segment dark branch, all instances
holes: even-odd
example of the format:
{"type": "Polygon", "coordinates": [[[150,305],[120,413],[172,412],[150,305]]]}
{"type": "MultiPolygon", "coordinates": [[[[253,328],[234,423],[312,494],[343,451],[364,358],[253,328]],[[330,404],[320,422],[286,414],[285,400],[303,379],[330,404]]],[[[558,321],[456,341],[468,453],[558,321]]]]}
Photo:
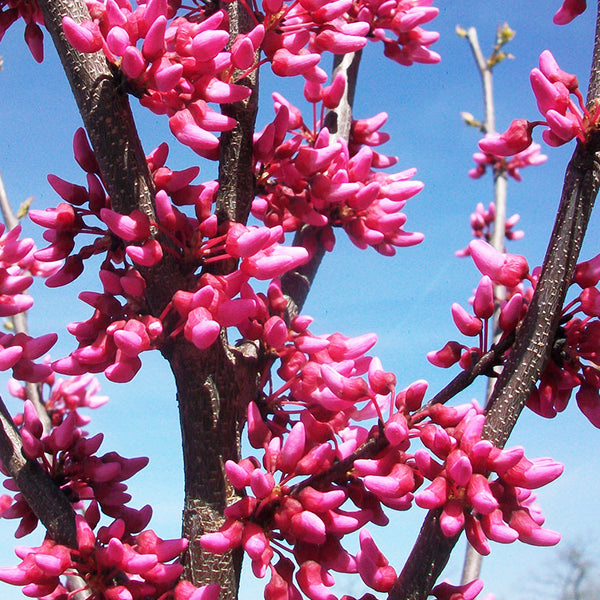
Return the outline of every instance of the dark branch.
{"type": "Polygon", "coordinates": [[[510,347],[513,344],[515,337],[513,333],[501,338],[501,339],[469,369],[465,370],[460,373],[448,384],[416,412],[412,416],[411,422],[416,423],[423,419],[427,414],[427,409],[436,404],[444,404],[463,390],[467,388],[480,375],[489,375],[490,370],[495,366],[502,364],[502,356],[510,347]]]}
{"type": "MultiPolygon", "coordinates": [[[[578,143],[567,170],[558,213],[538,284],[523,324],[518,332],[514,347],[490,399],[483,435],[500,448],[505,444],[527,399],[549,359],[550,349],[560,318],[567,290],[571,282],[581,246],[600,183],[600,132],[595,130],[586,144],[578,143]]],[[[389,600],[424,600],[442,571],[458,538],[445,539],[439,528],[437,512],[432,512],[427,517],[411,554],[397,582],[389,596],[389,600]]],[[[596,38],[592,66],[588,104],[592,105],[600,92],[600,21],[597,21],[596,38]]]]}
{"type": "MultiPolygon", "coordinates": [[[[300,313],[305,302],[325,252],[323,245],[319,242],[318,229],[307,225],[296,233],[293,242],[293,246],[303,246],[307,248],[311,256],[310,262],[282,276],[282,291],[288,299],[287,315],[288,321],[292,319],[300,313]]],[[[348,142],[352,123],[352,110],[361,56],[361,51],[351,54],[335,56],[333,74],[334,78],[338,73],[345,73],[347,83],[344,95],[338,107],[329,111],[325,118],[324,126],[328,128],[334,139],[340,138],[348,142]]]]}
{"type": "Polygon", "coordinates": [[[15,482],[24,498],[34,513],[46,528],[50,537],[57,543],[73,548],[77,548],[77,542],[75,520],[75,515],[67,498],[37,461],[29,460],[24,457],[21,438],[3,401],[0,398],[0,459],[15,482]]]}

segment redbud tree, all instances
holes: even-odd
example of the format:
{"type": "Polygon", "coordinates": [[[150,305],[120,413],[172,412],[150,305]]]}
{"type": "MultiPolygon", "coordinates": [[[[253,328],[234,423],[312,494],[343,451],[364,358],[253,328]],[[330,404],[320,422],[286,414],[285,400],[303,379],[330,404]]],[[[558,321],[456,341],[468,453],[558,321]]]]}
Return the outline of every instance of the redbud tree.
{"type": "MultiPolygon", "coordinates": [[[[15,416],[0,405],[0,458],[9,493],[0,497],[3,518],[18,519],[17,538],[43,527],[47,534],[39,547],[17,546],[18,565],[0,569],[0,580],[21,587],[25,596],[43,599],[193,600],[238,597],[242,558],[263,585],[266,600],[333,600],[336,573],[354,574],[364,588],[363,599],[474,599],[483,588],[480,579],[458,585],[437,581],[462,531],[478,553],[488,555],[491,542],[555,545],[560,535],[546,528],[533,491],[559,477],[563,466],[549,458],[529,459],[521,447],[504,447],[523,408],[553,418],[573,398],[592,425],[600,428],[600,291],[600,256],[579,262],[579,253],[598,187],[600,47],[595,49],[586,100],[575,76],[561,68],[550,50],[542,52],[529,80],[540,114],[532,122],[518,114],[505,132],[497,133],[488,113],[471,176],[480,178],[489,168],[497,183],[543,161],[536,137],[550,148],[573,144],[554,228],[542,266],[533,268],[524,256],[504,251],[504,239],[517,239],[516,219],[498,220],[499,206],[479,206],[471,218],[474,238],[463,252],[481,273],[470,304],[458,297],[451,308],[456,336],[427,357],[433,365],[458,371],[443,389],[431,391],[417,373],[396,377],[372,352],[376,335],[319,334],[303,307],[321,263],[344,235],[358,248],[390,258],[423,241],[406,223],[412,200],[424,188],[412,168],[383,153],[385,113],[355,119],[352,110],[362,53],[378,46],[394,69],[427,69],[439,61],[433,27],[439,11],[431,0],[279,0],[185,3],[179,0],[9,0],[0,2],[0,32],[23,21],[26,43],[37,62],[53,43],[84,123],[73,135],[74,158],[82,172],[78,183],[48,175],[58,200],[51,208],[32,207],[27,217],[43,230],[44,247],[23,236],[4,201],[5,226],[0,239],[0,316],[12,319],[12,328],[0,336],[0,369],[13,372],[7,391],[24,402],[15,416]],[[150,350],[159,350],[175,378],[182,437],[185,492],[181,538],[164,540],[150,527],[151,507],[134,508],[125,482],[148,462],[102,449],[102,435],[87,433],[88,409],[102,405],[95,373],[119,384],[133,380],[150,350]],[[54,332],[31,336],[21,316],[34,305],[28,291],[35,277],[64,295],[84,270],[98,269],[98,290],[79,293],[92,315],[67,327],[77,346],[66,358],[45,358],[58,338],[54,332]],[[199,166],[170,165],[167,141],[148,152],[139,138],[129,102],[164,118],[173,134],[169,142],[191,148],[200,162],[218,163],[217,179],[199,182],[199,166]],[[392,565],[378,547],[373,525],[386,526],[391,513],[416,507],[429,511],[405,565],[392,565]],[[300,80],[305,104],[302,109],[279,92],[272,95],[272,113],[265,126],[256,127],[260,71],[300,80]],[[493,380],[486,403],[451,401],[481,376],[493,380]],[[325,69],[327,55],[333,55],[333,73],[325,69]]],[[[555,15],[556,26],[592,16],[584,0],[566,0],[555,15]]],[[[487,65],[478,62],[483,77],[500,57],[501,40],[487,65]]]]}

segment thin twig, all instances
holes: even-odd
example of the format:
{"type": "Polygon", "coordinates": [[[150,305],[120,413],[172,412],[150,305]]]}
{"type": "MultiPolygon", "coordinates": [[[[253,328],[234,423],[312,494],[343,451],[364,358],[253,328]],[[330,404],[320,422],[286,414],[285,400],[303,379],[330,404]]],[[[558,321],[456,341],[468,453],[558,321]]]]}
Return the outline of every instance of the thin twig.
{"type": "MultiPolygon", "coordinates": [[[[483,95],[485,118],[482,129],[486,133],[491,134],[495,133],[495,106],[494,102],[492,65],[489,60],[484,59],[479,42],[476,29],[471,26],[465,34],[470,46],[482,80],[483,95]]],[[[507,193],[507,185],[508,177],[505,169],[495,165],[493,171],[495,212],[494,217],[494,226],[490,242],[492,246],[500,252],[504,251],[505,240],[507,193]]],[[[466,584],[479,576],[483,557],[468,542],[467,544],[461,583],[466,584]]],[[[493,318],[493,337],[494,343],[498,341],[502,333],[499,326],[500,304],[506,297],[506,287],[499,285],[494,285],[494,294],[496,302],[493,318]]],[[[496,380],[489,377],[486,392],[486,404],[490,397],[496,380]]]]}
{"type": "Polygon", "coordinates": [[[511,346],[514,342],[515,337],[514,333],[510,333],[500,340],[486,353],[482,356],[468,369],[463,370],[449,383],[417,411],[413,413],[411,422],[414,423],[418,422],[427,416],[428,409],[432,406],[438,404],[443,404],[447,402],[469,386],[478,376],[489,374],[490,370],[497,365],[501,364],[503,355],[511,346]]]}
{"type": "Polygon", "coordinates": [[[495,133],[495,116],[492,72],[488,62],[484,57],[478,39],[477,31],[474,27],[470,27],[466,32],[465,36],[469,43],[482,80],[482,87],[484,95],[485,120],[482,127],[484,133],[495,133]]]}

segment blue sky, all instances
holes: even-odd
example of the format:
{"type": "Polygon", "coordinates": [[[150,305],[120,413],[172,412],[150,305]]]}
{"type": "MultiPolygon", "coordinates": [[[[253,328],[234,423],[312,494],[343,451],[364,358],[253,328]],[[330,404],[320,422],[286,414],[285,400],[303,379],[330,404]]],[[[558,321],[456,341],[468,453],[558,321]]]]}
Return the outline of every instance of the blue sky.
{"type": "MultiPolygon", "coordinates": [[[[460,111],[482,116],[481,84],[466,42],[453,33],[456,25],[477,27],[485,53],[492,45],[497,25],[507,21],[518,34],[508,48],[516,58],[497,67],[495,78],[498,129],[505,129],[513,118],[537,119],[538,113],[527,75],[544,49],[551,49],[562,68],[578,75],[583,87],[589,72],[594,23],[591,9],[569,26],[558,28],[550,21],[561,0],[543,2],[498,0],[490,1],[439,1],[440,16],[427,27],[441,32],[441,39],[433,48],[442,55],[442,63],[404,68],[383,58],[381,46],[368,44],[360,69],[355,114],[360,119],[386,110],[390,116],[384,130],[393,135],[383,151],[399,157],[398,170],[416,166],[426,189],[407,203],[408,229],[424,232],[425,240],[419,247],[400,250],[395,258],[384,258],[371,251],[358,251],[340,233],[335,253],[326,257],[304,311],[316,318],[312,329],[317,333],[340,331],[348,336],[374,331],[380,336],[375,350],[386,368],[395,372],[401,386],[425,377],[434,393],[455,373],[433,368],[424,358],[427,351],[441,347],[448,339],[458,339],[449,312],[453,301],[465,305],[479,277],[470,260],[454,258],[454,252],[470,240],[469,215],[478,202],[490,202],[492,185],[490,176],[477,181],[467,178],[479,133],[461,124],[460,111]]],[[[46,62],[36,65],[22,42],[22,28],[15,25],[0,44],[5,67],[0,75],[0,170],[13,205],[33,195],[35,208],[54,206],[59,201],[45,180],[48,172],[81,183],[83,176],[72,157],[72,135],[81,122],[54,51],[46,39],[46,62]]],[[[104,451],[116,450],[126,456],[150,455],[150,466],[130,482],[135,507],[151,502],[156,510],[152,525],[161,537],[177,537],[182,500],[180,441],[172,377],[159,354],[143,356],[144,368],[131,384],[117,386],[101,380],[112,401],[93,415],[90,431],[105,431],[104,451]]],[[[550,422],[525,413],[508,445],[524,445],[529,457],[550,456],[565,463],[565,475],[538,494],[550,528],[560,531],[566,543],[583,540],[597,556],[598,459],[598,432],[580,415],[573,402],[565,414],[550,422]]],[[[573,144],[557,149],[543,148],[549,159],[544,166],[523,170],[523,183],[509,183],[509,213],[518,212],[527,237],[509,248],[526,255],[531,266],[541,262],[557,205],[566,164],[573,149],[573,144]]],[[[492,556],[484,561],[485,590],[507,600],[521,600],[536,597],[537,583],[557,554],[555,549],[537,549],[517,543],[509,546],[493,545],[492,556]]],[[[61,337],[52,357],[65,356],[74,346],[64,324],[89,317],[88,307],[75,298],[81,289],[99,290],[99,285],[91,273],[73,287],[54,290],[38,287],[30,324],[35,334],[58,330],[61,337]]],[[[168,131],[166,120],[136,110],[143,145],[147,152],[166,139],[172,148],[168,165],[177,169],[200,163],[200,181],[214,177],[214,167],[178,145],[168,131]]],[[[388,530],[373,529],[372,534],[395,566],[400,568],[425,514],[418,508],[396,517],[388,530]]],[[[261,124],[272,118],[271,91],[276,89],[301,104],[298,82],[283,81],[266,74],[262,80],[261,124]]],[[[11,540],[13,523],[0,522],[0,565],[15,564],[11,540]]],[[[582,257],[589,258],[599,252],[600,221],[594,216],[582,257]]],[[[458,581],[463,549],[457,549],[447,576],[458,581]]],[[[246,580],[241,599],[260,597],[259,586],[246,580]]],[[[464,393],[461,400],[482,399],[483,382],[464,393]]],[[[341,586],[348,593],[362,594],[360,585],[343,579],[341,586]]],[[[15,588],[0,592],[9,600],[23,597],[15,588]]],[[[32,225],[27,232],[39,238],[32,225]]]]}

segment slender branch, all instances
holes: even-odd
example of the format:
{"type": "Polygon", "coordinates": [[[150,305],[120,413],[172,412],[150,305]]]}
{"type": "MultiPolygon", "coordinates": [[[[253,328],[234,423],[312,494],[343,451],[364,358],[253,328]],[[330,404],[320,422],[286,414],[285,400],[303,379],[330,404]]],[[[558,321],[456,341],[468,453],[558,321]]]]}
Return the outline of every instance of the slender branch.
{"type": "Polygon", "coordinates": [[[492,72],[488,62],[484,57],[480,46],[476,29],[471,27],[466,31],[465,36],[468,41],[476,63],[481,77],[484,97],[485,120],[482,128],[485,133],[495,133],[495,115],[493,91],[493,83],[492,72]]]}
{"type": "Polygon", "coordinates": [[[67,498],[37,461],[29,460],[24,457],[21,439],[9,412],[0,398],[0,459],[19,488],[20,492],[34,513],[46,528],[51,538],[56,542],[72,548],[77,548],[75,516],[70,503],[67,498]]]}
{"type": "Polygon", "coordinates": [[[18,226],[19,222],[13,211],[9,201],[8,196],[5,189],[2,176],[0,174],[0,210],[1,210],[4,222],[8,230],[11,230],[18,226]]]}
{"type": "MultiPolygon", "coordinates": [[[[27,392],[27,398],[31,401],[42,424],[45,435],[51,432],[52,422],[41,396],[39,384],[32,383],[28,381],[25,384],[27,392]]],[[[4,222],[9,230],[13,229],[19,225],[19,221],[10,204],[1,174],[0,177],[0,209],[4,222]]],[[[86,584],[82,578],[76,575],[67,575],[67,588],[72,591],[72,600],[85,600],[91,596],[92,592],[85,588],[86,584]]],[[[5,446],[4,450],[0,449],[3,458],[18,450],[18,446],[14,446],[13,442],[21,442],[12,435],[1,435],[0,446],[5,446]]],[[[23,312],[11,317],[12,324],[16,333],[28,333],[27,320],[27,313],[23,312]]],[[[38,472],[33,477],[39,478],[45,494],[50,494],[49,500],[53,506],[55,493],[51,486],[50,477],[44,477],[45,471],[41,475],[36,467],[29,467],[38,472]]],[[[65,526],[61,527],[61,531],[68,531],[71,525],[68,521],[65,526]]],[[[65,505],[65,514],[58,518],[65,519],[67,514],[65,505]]],[[[7,431],[13,431],[7,421],[7,431]]],[[[33,489],[29,496],[33,495],[38,489],[33,489]]],[[[29,480],[24,485],[32,485],[29,480]]],[[[52,521],[52,514],[47,519],[52,521]]],[[[58,506],[63,500],[59,500],[58,506]]],[[[44,520],[38,517],[44,524],[44,520]]],[[[61,497],[64,495],[59,492],[61,497]]]]}
{"type": "MultiPolygon", "coordinates": [[[[466,38],[469,43],[482,80],[485,119],[482,128],[485,133],[495,134],[495,111],[492,68],[489,61],[484,59],[480,46],[476,29],[471,26],[466,33],[466,38]]],[[[491,245],[500,252],[504,252],[505,244],[505,238],[508,176],[506,171],[503,167],[494,166],[493,170],[495,214],[491,245]]],[[[461,581],[462,584],[468,583],[479,576],[482,562],[482,555],[475,550],[468,542],[465,556],[461,581]]],[[[499,285],[494,285],[494,293],[496,305],[493,316],[493,336],[494,342],[498,341],[502,333],[499,327],[500,304],[506,297],[506,287],[499,285]]],[[[490,398],[496,380],[489,377],[486,392],[486,401],[490,398]]]]}
{"type": "Polygon", "coordinates": [[[358,71],[362,55],[362,51],[357,52],[341,55],[335,55],[333,68],[332,79],[340,74],[344,74],[346,79],[346,87],[343,95],[337,108],[329,110],[326,115],[324,121],[324,126],[328,128],[334,142],[337,138],[348,142],[350,137],[352,122],[352,113],[358,75],[358,71]]]}
{"type": "MultiPolygon", "coordinates": [[[[325,252],[323,244],[319,243],[318,230],[311,226],[306,225],[296,233],[293,242],[293,246],[305,246],[311,254],[311,258],[308,263],[283,275],[281,279],[282,291],[288,299],[288,304],[286,312],[289,321],[300,313],[305,302],[325,252]]],[[[332,136],[332,142],[337,139],[342,139],[348,142],[352,123],[352,110],[361,56],[361,51],[344,55],[335,55],[334,59],[333,78],[342,72],[346,78],[346,86],[344,94],[337,108],[329,110],[324,121],[324,126],[328,128],[332,136]]]]}
{"type": "Polygon", "coordinates": [[[514,342],[514,333],[511,333],[500,340],[485,354],[478,359],[470,368],[462,371],[457,376],[416,412],[412,416],[411,422],[416,423],[423,419],[427,414],[428,409],[435,404],[444,404],[459,393],[468,387],[478,376],[488,374],[493,367],[499,365],[505,352],[509,349],[514,342]]]}
{"type": "MultiPolygon", "coordinates": [[[[517,335],[514,348],[495,387],[487,414],[483,435],[498,447],[503,447],[527,399],[547,362],[566,293],[570,284],[590,215],[600,184],[600,132],[595,131],[586,144],[578,143],[567,170],[559,209],[539,280],[524,322],[517,335]]],[[[396,584],[389,595],[389,600],[425,600],[432,586],[441,573],[458,538],[446,539],[439,528],[436,511],[432,511],[427,517],[411,554],[396,584]]],[[[596,34],[588,100],[589,105],[594,102],[600,91],[600,20],[597,19],[596,34]]]]}
{"type": "MultiPolygon", "coordinates": [[[[84,0],[39,0],[46,26],[51,35],[69,82],[101,171],[103,183],[111,200],[111,206],[115,211],[126,214],[137,208],[150,217],[151,221],[156,221],[153,204],[155,191],[153,182],[130,108],[127,95],[122,89],[102,53],[82,54],[74,49],[65,38],[62,28],[62,18],[67,15],[77,21],[90,19],[84,0]]],[[[176,289],[186,289],[185,274],[181,273],[180,264],[166,253],[165,258],[152,269],[140,269],[146,280],[146,299],[151,313],[156,316],[160,314],[176,289]]]]}
{"type": "Polygon", "coordinates": [[[503,372],[499,378],[489,403],[484,435],[499,447],[504,445],[525,403],[548,361],[551,347],[561,315],[561,311],[567,291],[570,286],[584,235],[600,183],[600,132],[595,132],[588,144],[578,144],[567,170],[559,211],[539,280],[529,308],[503,372]]]}
{"type": "Polygon", "coordinates": [[[54,42],[94,150],[113,209],[119,212],[128,213],[136,207],[153,216],[152,200],[154,193],[154,186],[131,112],[127,96],[120,88],[102,53],[83,54],[75,50],[67,41],[62,30],[62,18],[68,15],[76,21],[90,20],[84,0],[39,0],[46,26],[54,42]]]}
{"type": "Polygon", "coordinates": [[[316,475],[311,476],[299,483],[291,487],[288,493],[291,497],[297,494],[306,487],[311,487],[318,490],[323,485],[329,485],[341,478],[345,481],[356,460],[373,458],[376,456],[390,444],[384,434],[378,437],[371,438],[357,449],[342,460],[334,463],[330,468],[316,475]]]}
{"type": "MultiPolygon", "coordinates": [[[[216,213],[220,222],[231,221],[246,223],[255,194],[256,184],[253,160],[253,136],[258,105],[258,69],[238,82],[252,89],[252,94],[248,99],[236,103],[222,105],[222,113],[237,120],[237,125],[233,130],[223,133],[221,137],[219,164],[219,188],[217,198],[216,213]]],[[[230,41],[234,42],[238,34],[247,33],[253,28],[254,22],[244,5],[239,2],[228,2],[227,7],[230,25],[230,41]]]]}

